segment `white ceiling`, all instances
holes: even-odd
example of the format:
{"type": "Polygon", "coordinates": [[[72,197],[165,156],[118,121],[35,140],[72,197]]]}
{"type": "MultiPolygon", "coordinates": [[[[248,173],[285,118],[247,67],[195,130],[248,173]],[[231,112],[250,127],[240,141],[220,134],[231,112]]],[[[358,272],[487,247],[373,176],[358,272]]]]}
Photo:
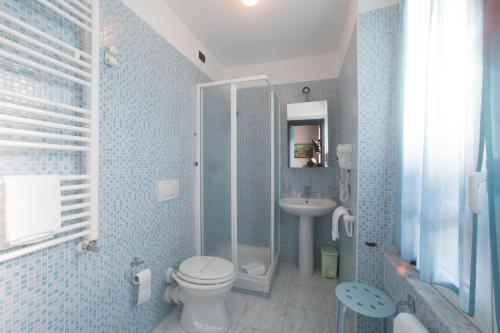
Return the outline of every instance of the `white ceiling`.
{"type": "Polygon", "coordinates": [[[343,29],[349,6],[349,0],[262,0],[253,7],[245,7],[240,0],[165,0],[175,13],[213,54],[218,62],[224,67],[232,67],[336,52],[339,46],[343,29]]]}

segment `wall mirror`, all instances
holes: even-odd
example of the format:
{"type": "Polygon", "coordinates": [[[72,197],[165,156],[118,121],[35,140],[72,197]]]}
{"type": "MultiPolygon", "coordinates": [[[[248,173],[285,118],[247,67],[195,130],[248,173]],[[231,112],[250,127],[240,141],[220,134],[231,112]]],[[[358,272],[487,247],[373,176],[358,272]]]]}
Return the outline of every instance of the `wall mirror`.
{"type": "Polygon", "coordinates": [[[328,110],[327,101],[317,101],[313,102],[297,103],[287,105],[288,142],[289,168],[299,168],[328,167],[328,110]]]}

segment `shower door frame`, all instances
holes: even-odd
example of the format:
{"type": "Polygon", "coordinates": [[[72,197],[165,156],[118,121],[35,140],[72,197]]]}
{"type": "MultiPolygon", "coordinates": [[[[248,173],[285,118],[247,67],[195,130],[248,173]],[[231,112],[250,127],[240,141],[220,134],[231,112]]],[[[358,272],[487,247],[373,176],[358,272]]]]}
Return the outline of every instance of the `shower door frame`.
{"type": "Polygon", "coordinates": [[[203,106],[202,99],[202,88],[230,85],[230,117],[231,131],[230,135],[231,145],[231,164],[230,169],[231,195],[231,260],[238,272],[238,234],[237,195],[237,127],[237,83],[265,80],[270,88],[270,106],[269,110],[271,122],[271,141],[270,186],[271,190],[270,201],[271,206],[270,223],[270,264],[264,276],[249,276],[245,274],[239,273],[235,286],[260,292],[268,292],[276,270],[280,249],[279,245],[275,252],[275,201],[276,197],[275,188],[275,176],[279,179],[280,170],[278,168],[278,175],[275,175],[275,158],[274,107],[274,98],[279,99],[266,74],[248,77],[197,84],[197,98],[196,121],[194,136],[195,140],[195,154],[194,158],[195,172],[194,192],[195,206],[194,212],[195,218],[195,245],[196,255],[203,255],[203,230],[204,226],[202,218],[202,189],[203,169],[201,165],[203,158],[202,139],[203,120],[202,113],[203,106]],[[258,283],[266,282],[262,286],[258,283]]]}

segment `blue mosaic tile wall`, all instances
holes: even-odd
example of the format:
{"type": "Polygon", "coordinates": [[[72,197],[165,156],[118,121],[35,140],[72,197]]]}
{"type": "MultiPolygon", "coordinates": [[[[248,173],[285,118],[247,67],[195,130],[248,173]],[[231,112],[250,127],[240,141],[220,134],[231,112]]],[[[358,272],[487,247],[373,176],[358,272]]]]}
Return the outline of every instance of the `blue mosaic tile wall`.
{"type": "MultiPolygon", "coordinates": [[[[303,192],[304,186],[310,186],[312,196],[320,196],[329,197],[339,202],[337,189],[339,178],[338,166],[336,162],[335,148],[338,142],[339,132],[339,123],[340,115],[338,82],[334,79],[323,80],[277,85],[275,88],[280,98],[281,110],[281,197],[291,196],[293,192],[303,192]],[[311,87],[309,95],[310,101],[328,100],[329,142],[330,147],[329,162],[329,168],[317,168],[293,169],[288,167],[288,138],[286,116],[286,105],[292,103],[306,102],[306,98],[302,91],[303,86],[311,87]]],[[[297,264],[298,258],[298,228],[299,224],[298,217],[281,211],[280,254],[281,260],[297,264]]],[[[314,253],[316,266],[320,264],[320,247],[337,245],[331,240],[331,216],[325,216],[315,220],[314,241],[315,246],[314,253]]]]}
{"type": "Polygon", "coordinates": [[[237,112],[238,182],[238,243],[262,247],[270,245],[270,220],[271,208],[270,199],[272,186],[270,164],[271,160],[270,131],[270,87],[256,87],[237,89],[237,112]]]}
{"type": "MultiPolygon", "coordinates": [[[[397,144],[396,109],[396,95],[397,91],[396,80],[399,22],[399,6],[395,5],[360,14],[358,18],[358,54],[359,142],[359,177],[357,255],[357,280],[383,288],[383,250],[392,247],[392,238],[395,216],[397,144]],[[377,247],[369,247],[365,245],[366,240],[378,243],[377,247]]],[[[358,332],[373,332],[378,330],[378,322],[358,317],[358,332]]]]}
{"type": "MultiPolygon", "coordinates": [[[[195,83],[209,80],[199,70],[141,20],[119,0],[102,0],[100,4],[102,45],[111,44],[117,46],[119,67],[113,70],[101,63],[100,86],[100,162],[99,253],[76,254],[75,249],[76,242],[70,242],[0,264],[0,332],[148,332],[158,324],[171,307],[162,301],[165,268],[177,265],[185,258],[194,254],[193,209],[193,171],[192,167],[194,116],[196,100],[195,83]],[[133,256],[139,256],[152,271],[152,299],[144,305],[135,306],[135,290],[130,281],[131,273],[129,263],[133,256]],[[158,179],[180,179],[181,191],[179,199],[164,203],[156,203],[155,184],[158,179]]],[[[78,171],[82,166],[65,154],[47,154],[42,156],[15,153],[0,156],[1,174],[16,173],[25,170],[38,173],[78,171]],[[42,168],[33,167],[42,161],[42,168]]],[[[64,22],[53,20],[45,21],[46,13],[37,9],[32,1],[4,0],[1,10],[11,11],[23,20],[45,25],[44,29],[70,39],[76,36],[64,27],[64,22]]],[[[60,100],[78,105],[78,101],[67,100],[75,91],[62,93],[35,84],[34,96],[56,96],[60,100]]]]}
{"type": "MultiPolygon", "coordinates": [[[[339,92],[340,122],[339,131],[340,133],[339,144],[353,144],[353,157],[354,165],[357,165],[358,127],[358,104],[357,57],[357,26],[353,32],[351,38],[338,79],[339,92]]],[[[352,238],[347,237],[343,224],[340,225],[339,249],[340,256],[339,263],[339,276],[342,281],[354,281],[356,278],[356,241],[355,232],[352,238]]],[[[358,191],[357,187],[358,171],[356,166],[350,173],[351,194],[350,199],[341,205],[348,208],[351,214],[357,216],[357,208],[358,191]]],[[[354,229],[357,228],[355,223],[354,229]]]]}

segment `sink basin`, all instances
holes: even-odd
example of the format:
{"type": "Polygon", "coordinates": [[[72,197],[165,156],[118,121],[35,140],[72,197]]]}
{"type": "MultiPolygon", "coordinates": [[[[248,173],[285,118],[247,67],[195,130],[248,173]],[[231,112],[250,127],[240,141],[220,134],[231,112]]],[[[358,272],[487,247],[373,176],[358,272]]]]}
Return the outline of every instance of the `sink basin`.
{"type": "Polygon", "coordinates": [[[286,212],[290,214],[298,216],[311,217],[317,217],[325,215],[332,213],[337,204],[336,202],[330,199],[312,198],[282,198],[280,201],[280,207],[286,212]]]}
{"type": "Polygon", "coordinates": [[[311,198],[282,198],[279,203],[281,208],[287,213],[299,216],[299,270],[302,276],[309,277],[313,275],[314,271],[313,243],[314,237],[313,218],[329,214],[331,214],[337,205],[337,203],[331,199],[311,198]]]}

